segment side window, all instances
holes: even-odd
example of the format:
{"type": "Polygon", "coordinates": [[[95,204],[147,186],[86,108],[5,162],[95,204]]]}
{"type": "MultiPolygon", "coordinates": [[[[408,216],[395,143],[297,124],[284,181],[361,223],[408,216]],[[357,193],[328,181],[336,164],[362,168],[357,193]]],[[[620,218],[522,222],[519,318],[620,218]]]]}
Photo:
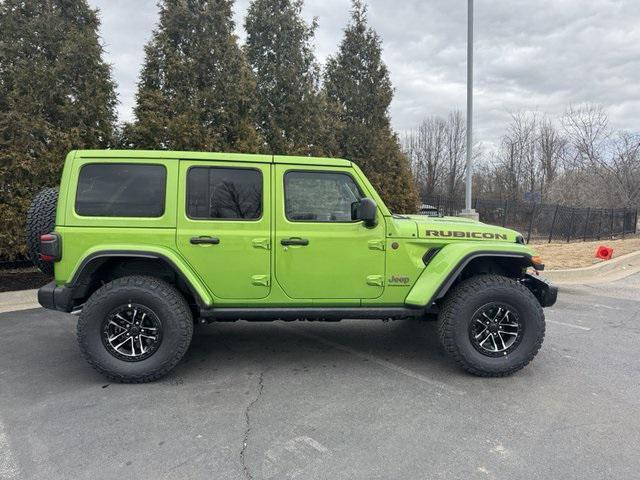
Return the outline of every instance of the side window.
{"type": "Polygon", "coordinates": [[[102,164],[86,164],[81,168],[78,181],[75,204],[75,210],[78,215],[85,216],[114,217],[160,217],[164,215],[167,171],[163,165],[115,163],[104,163],[102,164]]]}
{"type": "Polygon", "coordinates": [[[301,171],[291,171],[286,173],[284,178],[285,198],[285,211],[287,219],[291,221],[332,222],[352,222],[351,207],[353,203],[359,201],[364,196],[358,186],[350,175],[342,173],[301,171]]]}
{"type": "Polygon", "coordinates": [[[193,219],[234,219],[257,220],[262,216],[263,188],[262,172],[252,169],[211,167],[193,167],[188,170],[187,181],[187,215],[193,219]]]}

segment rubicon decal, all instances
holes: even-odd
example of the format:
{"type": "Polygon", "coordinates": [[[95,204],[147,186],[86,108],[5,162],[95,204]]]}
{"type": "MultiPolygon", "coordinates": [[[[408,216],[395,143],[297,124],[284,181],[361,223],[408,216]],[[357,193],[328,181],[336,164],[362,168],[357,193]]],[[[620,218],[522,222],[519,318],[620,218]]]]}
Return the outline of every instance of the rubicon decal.
{"type": "Polygon", "coordinates": [[[450,238],[448,237],[457,238],[486,239],[507,240],[507,235],[505,234],[488,232],[451,231],[437,230],[426,230],[426,237],[450,238]]]}

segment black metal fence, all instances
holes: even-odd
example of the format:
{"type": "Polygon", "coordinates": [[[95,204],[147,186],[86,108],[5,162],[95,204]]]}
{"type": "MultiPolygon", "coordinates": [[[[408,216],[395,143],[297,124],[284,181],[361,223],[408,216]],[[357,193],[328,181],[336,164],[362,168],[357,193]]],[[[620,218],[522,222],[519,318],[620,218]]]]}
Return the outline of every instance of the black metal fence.
{"type": "MultiPolygon", "coordinates": [[[[637,233],[638,209],[612,209],[573,207],[554,204],[520,202],[477,198],[473,202],[473,208],[479,213],[481,222],[502,226],[516,230],[523,234],[527,242],[554,241],[582,241],[616,238],[637,233]]],[[[458,215],[464,208],[464,199],[439,196],[423,197],[423,204],[435,207],[442,215],[458,215]]]]}

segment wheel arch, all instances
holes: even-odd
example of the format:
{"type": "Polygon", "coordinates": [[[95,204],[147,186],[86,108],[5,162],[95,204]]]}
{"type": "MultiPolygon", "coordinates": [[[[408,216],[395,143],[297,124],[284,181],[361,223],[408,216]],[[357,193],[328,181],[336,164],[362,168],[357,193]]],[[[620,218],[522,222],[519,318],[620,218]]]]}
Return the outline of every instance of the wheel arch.
{"type": "Polygon", "coordinates": [[[431,307],[436,302],[444,297],[460,281],[475,275],[492,273],[514,278],[523,277],[527,267],[534,266],[531,253],[523,249],[519,251],[510,251],[489,249],[485,250],[465,251],[461,248],[449,249],[445,247],[437,253],[424,270],[405,299],[405,303],[412,306],[431,307]],[[446,250],[446,255],[441,256],[446,250]]]}
{"type": "Polygon", "coordinates": [[[144,274],[157,277],[174,284],[185,296],[190,303],[200,309],[210,307],[213,303],[209,293],[190,267],[174,255],[168,253],[156,251],[128,250],[115,249],[95,251],[84,257],[70,279],[64,286],[72,292],[75,303],[81,303],[85,300],[104,283],[123,276],[144,274]]]}

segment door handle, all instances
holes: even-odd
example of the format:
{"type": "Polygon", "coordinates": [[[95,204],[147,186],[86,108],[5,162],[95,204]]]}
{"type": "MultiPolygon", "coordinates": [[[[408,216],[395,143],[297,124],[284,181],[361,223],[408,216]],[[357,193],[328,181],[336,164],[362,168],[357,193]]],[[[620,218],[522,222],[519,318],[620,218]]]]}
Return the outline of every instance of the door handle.
{"type": "Polygon", "coordinates": [[[197,237],[193,237],[190,239],[190,243],[194,245],[205,244],[211,244],[216,245],[220,243],[220,242],[219,238],[208,236],[201,236],[197,237]]]}
{"type": "Polygon", "coordinates": [[[280,243],[284,246],[289,246],[293,245],[300,246],[306,246],[309,244],[309,240],[307,239],[302,238],[298,237],[293,237],[286,239],[282,239],[280,243]]]}

